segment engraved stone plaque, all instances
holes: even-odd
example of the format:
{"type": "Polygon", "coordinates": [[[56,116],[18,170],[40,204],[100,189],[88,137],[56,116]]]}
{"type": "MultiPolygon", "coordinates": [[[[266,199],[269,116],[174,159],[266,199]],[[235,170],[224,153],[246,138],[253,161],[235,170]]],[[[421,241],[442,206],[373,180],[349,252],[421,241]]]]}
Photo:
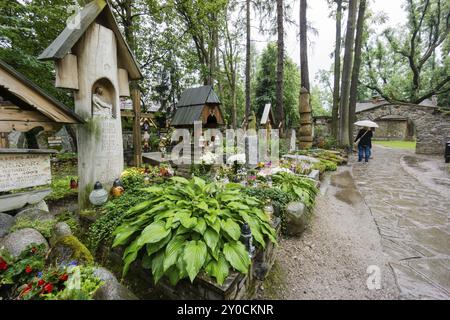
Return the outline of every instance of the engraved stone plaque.
{"type": "Polygon", "coordinates": [[[48,154],[24,154],[16,153],[14,154],[0,154],[0,192],[10,191],[15,189],[19,189],[50,184],[51,180],[50,158],[48,154]]]}

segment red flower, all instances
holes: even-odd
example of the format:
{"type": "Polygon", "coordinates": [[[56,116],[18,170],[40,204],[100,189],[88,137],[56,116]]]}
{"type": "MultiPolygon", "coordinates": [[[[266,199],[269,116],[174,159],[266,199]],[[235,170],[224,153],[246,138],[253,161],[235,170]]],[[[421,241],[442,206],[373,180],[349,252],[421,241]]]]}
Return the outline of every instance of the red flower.
{"type": "Polygon", "coordinates": [[[0,259],[0,270],[6,270],[8,268],[8,264],[1,258],[0,259]]]}
{"type": "Polygon", "coordinates": [[[23,296],[27,294],[27,293],[31,291],[31,287],[27,287],[21,292],[21,296],[23,296]]]}
{"type": "Polygon", "coordinates": [[[34,246],[31,250],[32,253],[34,254],[37,250],[34,246]]]}
{"type": "Polygon", "coordinates": [[[66,273],[62,275],[59,277],[59,280],[63,282],[67,281],[68,277],[68,276],[66,273]]]}
{"type": "Polygon", "coordinates": [[[31,273],[33,270],[28,264],[25,269],[26,274],[27,273],[31,273]]]}
{"type": "Polygon", "coordinates": [[[47,283],[44,287],[44,292],[51,293],[53,289],[53,285],[51,283],[47,283]]]}
{"type": "Polygon", "coordinates": [[[39,285],[37,286],[42,286],[46,283],[45,282],[43,279],[40,279],[37,284],[39,285]]]}

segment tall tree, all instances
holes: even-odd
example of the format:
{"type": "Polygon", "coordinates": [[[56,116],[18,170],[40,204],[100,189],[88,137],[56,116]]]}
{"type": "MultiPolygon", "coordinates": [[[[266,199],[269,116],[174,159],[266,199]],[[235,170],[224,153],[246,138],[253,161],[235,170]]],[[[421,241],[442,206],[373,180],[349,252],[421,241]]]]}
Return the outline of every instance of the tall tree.
{"type": "Polygon", "coordinates": [[[369,42],[365,51],[364,78],[362,82],[370,89],[377,92],[383,97],[391,102],[412,103],[418,104],[436,94],[443,105],[450,104],[450,99],[447,99],[450,88],[450,7],[449,1],[433,0],[406,0],[407,22],[402,28],[389,28],[384,31],[382,36],[378,35],[369,42]]]}
{"type": "Polygon", "coordinates": [[[278,37],[277,44],[278,49],[277,72],[276,100],[277,125],[279,126],[281,133],[282,137],[284,133],[285,121],[284,115],[283,94],[283,88],[284,84],[283,80],[284,74],[284,16],[284,9],[283,0],[277,0],[277,33],[278,37]]]}
{"type": "Polygon", "coordinates": [[[350,86],[353,62],[354,44],[356,21],[357,4],[358,0],[349,0],[349,4],[346,33],[345,42],[345,49],[343,66],[341,87],[340,110],[340,116],[339,144],[346,147],[350,147],[349,130],[349,106],[350,86]]]}
{"type": "Polygon", "coordinates": [[[340,98],[340,87],[341,65],[341,44],[342,38],[341,34],[342,20],[342,0],[335,0],[337,5],[336,12],[336,31],[335,40],[334,63],[334,78],[333,95],[332,118],[332,135],[337,141],[338,135],[338,117],[340,98]]]}
{"type": "Polygon", "coordinates": [[[301,87],[305,88],[309,93],[310,91],[309,69],[308,66],[308,56],[307,51],[308,47],[307,42],[307,0],[300,0],[300,56],[301,78],[301,87]]]}
{"type": "Polygon", "coordinates": [[[358,17],[356,29],[355,47],[354,58],[354,62],[352,72],[350,92],[349,103],[349,140],[352,141],[353,137],[353,133],[354,123],[356,119],[355,113],[358,94],[359,76],[360,72],[361,60],[361,56],[363,36],[365,23],[366,7],[366,0],[360,0],[358,12],[358,17]]]}
{"type": "Polygon", "coordinates": [[[251,18],[250,20],[251,15],[250,11],[251,9],[250,4],[250,0],[246,0],[246,52],[245,75],[245,117],[246,121],[249,119],[251,107],[251,81],[250,77],[251,63],[251,18]]]}

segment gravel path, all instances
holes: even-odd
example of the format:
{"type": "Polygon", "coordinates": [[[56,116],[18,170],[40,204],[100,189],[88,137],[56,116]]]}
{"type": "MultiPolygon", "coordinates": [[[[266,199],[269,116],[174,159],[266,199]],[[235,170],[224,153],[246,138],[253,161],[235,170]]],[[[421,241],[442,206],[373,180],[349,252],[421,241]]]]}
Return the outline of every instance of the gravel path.
{"type": "Polygon", "coordinates": [[[260,289],[259,298],[284,299],[397,299],[398,291],[390,268],[387,263],[387,258],[382,251],[379,234],[370,212],[356,188],[348,167],[340,167],[338,171],[322,183],[321,194],[317,199],[315,210],[310,227],[300,238],[281,239],[275,271],[260,289]],[[369,276],[366,269],[373,264],[379,267],[381,272],[381,290],[369,290],[366,282],[369,276]]]}
{"type": "Polygon", "coordinates": [[[278,299],[450,299],[450,293],[450,183],[450,174],[440,158],[426,156],[419,156],[410,151],[374,147],[374,158],[368,164],[356,162],[353,156],[349,166],[341,167],[323,182],[309,229],[299,238],[282,239],[277,254],[277,261],[268,278],[258,291],[260,299],[278,299]],[[381,277],[381,288],[369,290],[367,282],[371,268],[379,269],[381,277]]]}

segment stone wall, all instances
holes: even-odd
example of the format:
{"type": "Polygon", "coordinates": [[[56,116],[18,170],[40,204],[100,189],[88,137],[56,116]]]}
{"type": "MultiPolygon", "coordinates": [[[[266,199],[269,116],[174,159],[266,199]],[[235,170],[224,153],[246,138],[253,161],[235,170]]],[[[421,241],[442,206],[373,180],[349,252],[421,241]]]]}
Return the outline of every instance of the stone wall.
{"type": "MultiPolygon", "coordinates": [[[[357,120],[369,119],[375,121],[385,116],[392,115],[403,117],[412,121],[416,132],[417,145],[416,148],[416,153],[423,154],[430,154],[443,155],[445,150],[445,142],[450,139],[450,115],[447,115],[439,111],[437,107],[414,105],[397,105],[387,104],[358,113],[357,114],[357,120]]],[[[357,130],[355,127],[355,137],[357,130]]]]}
{"type": "Polygon", "coordinates": [[[385,140],[407,140],[407,120],[381,120],[376,122],[380,127],[376,129],[374,133],[374,139],[385,140]]]}

